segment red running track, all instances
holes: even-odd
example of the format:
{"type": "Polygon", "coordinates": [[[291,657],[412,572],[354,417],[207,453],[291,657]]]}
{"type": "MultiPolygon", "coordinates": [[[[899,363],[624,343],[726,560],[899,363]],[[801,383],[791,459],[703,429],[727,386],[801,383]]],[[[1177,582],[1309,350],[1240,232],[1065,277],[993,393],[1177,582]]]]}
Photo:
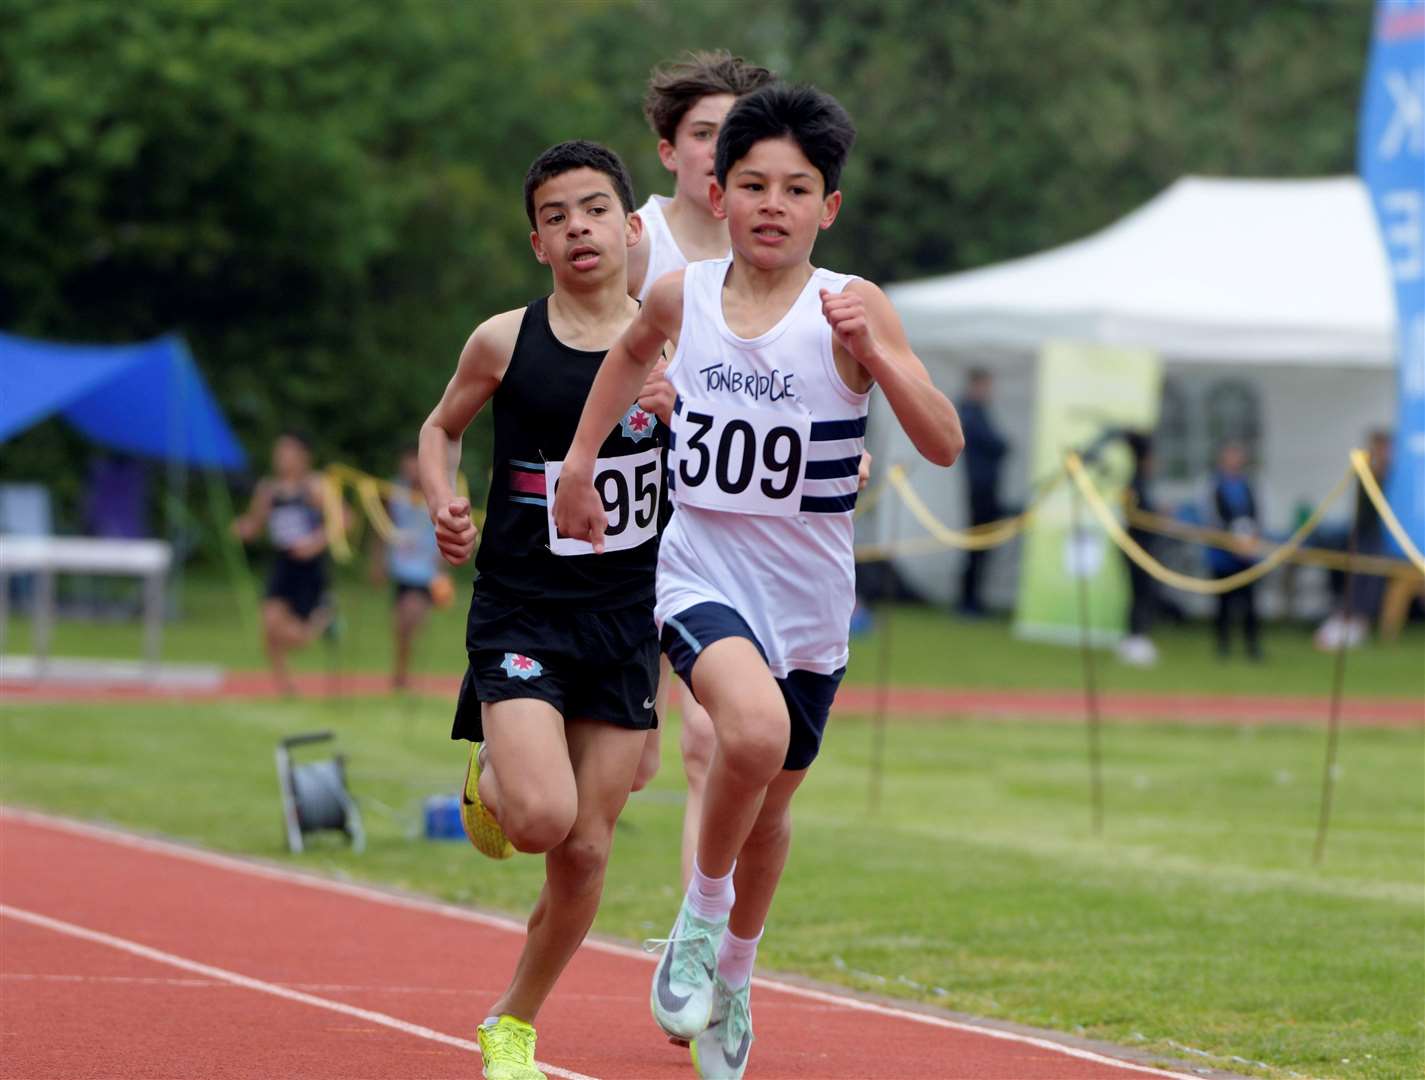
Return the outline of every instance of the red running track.
{"type": "MultiPolygon", "coordinates": [[[[1325,724],[1329,699],[1311,695],[1147,692],[1100,694],[1100,710],[1104,716],[1128,721],[1159,720],[1192,725],[1227,724],[1273,725],[1325,724]]],[[[1009,690],[897,686],[886,689],[885,706],[892,717],[933,719],[957,716],[1032,718],[1052,722],[1083,722],[1085,703],[1082,692],[1063,690],[1009,690]]],[[[219,685],[202,689],[107,683],[6,681],[3,696],[9,704],[33,702],[156,700],[260,700],[281,697],[267,672],[227,671],[219,685]]],[[[1413,728],[1425,725],[1425,699],[1356,697],[1343,701],[1343,721],[1359,727],[1413,728]]],[[[325,675],[301,674],[295,680],[301,695],[311,697],[380,695],[391,692],[389,676],[366,672],[345,672],[325,675]]],[[[842,685],[835,700],[836,713],[868,715],[880,707],[881,693],[874,685],[842,685]]],[[[461,684],[458,677],[428,675],[415,678],[416,691],[453,700],[461,684]]]]}
{"type": "MultiPolygon", "coordinates": [[[[294,1077],[339,1080],[478,1077],[474,1026],[512,968],[524,929],[510,920],[37,814],[0,809],[0,1077],[31,1080],[127,1077],[159,1078],[294,1077]]],[[[1019,1080],[1136,1080],[1148,1077],[1189,1078],[1039,1038],[759,979],[754,996],[756,1038],[748,1076],[814,1078],[926,1077],[1019,1080]]],[[[538,1055],[549,1075],[566,1078],[692,1078],[687,1052],[664,1042],[647,1013],[651,958],[623,946],[591,941],[581,948],[541,1016],[538,1055]]]]}

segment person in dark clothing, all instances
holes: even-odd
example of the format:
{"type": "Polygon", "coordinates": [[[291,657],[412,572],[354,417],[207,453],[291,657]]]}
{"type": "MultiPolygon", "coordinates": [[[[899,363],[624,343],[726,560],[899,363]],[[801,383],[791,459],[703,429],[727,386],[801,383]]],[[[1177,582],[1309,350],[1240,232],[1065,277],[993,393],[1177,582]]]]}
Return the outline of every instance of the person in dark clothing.
{"type": "MultiPolygon", "coordinates": [[[[999,498],[999,475],[1002,462],[1010,446],[997,429],[989,413],[989,406],[992,390],[992,375],[982,367],[969,370],[965,395],[957,404],[965,440],[962,460],[966,468],[969,520],[971,526],[986,524],[1005,516],[999,498]]],[[[958,607],[960,614],[977,616],[985,613],[980,588],[989,551],[968,551],[962,570],[958,607]]]]}
{"type": "MultiPolygon", "coordinates": [[[[1116,652],[1122,662],[1147,668],[1157,663],[1158,653],[1150,635],[1160,601],[1153,577],[1124,552],[1123,558],[1129,576],[1130,602],[1127,614],[1128,634],[1119,642],[1116,652]]],[[[1133,457],[1127,493],[1127,506],[1150,513],[1156,512],[1149,491],[1152,468],[1152,447],[1150,435],[1137,431],[1111,427],[1105,429],[1080,452],[1085,465],[1098,466],[1107,447],[1120,441],[1133,457]]],[[[1157,536],[1144,528],[1130,524],[1127,530],[1129,537],[1152,556],[1157,536]]]]}
{"type": "MultiPolygon", "coordinates": [[[[1384,597],[1386,580],[1378,575],[1356,574],[1347,597],[1345,571],[1331,570],[1330,578],[1333,606],[1332,614],[1317,630],[1313,640],[1316,648],[1325,651],[1333,650],[1343,643],[1348,647],[1358,647],[1368,639],[1371,625],[1379,613],[1384,597]]],[[[1353,525],[1342,525],[1328,533],[1326,529],[1319,530],[1317,545],[1345,552],[1351,549],[1353,531],[1355,552],[1360,555],[1381,555],[1387,551],[1385,530],[1379,512],[1361,485],[1357,483],[1353,525]]],[[[1393,443],[1392,433],[1383,429],[1370,432],[1368,443],[1370,469],[1378,484],[1385,485],[1391,466],[1393,443]]]]}
{"type": "MultiPolygon", "coordinates": [[[[1379,511],[1362,486],[1357,483],[1354,523],[1357,553],[1365,555],[1381,555],[1387,551],[1385,529],[1379,511]]],[[[1367,627],[1379,611],[1383,599],[1385,579],[1376,575],[1357,575],[1351,591],[1350,614],[1363,620],[1367,627]]],[[[1378,430],[1370,433],[1368,444],[1370,470],[1379,485],[1385,486],[1391,468],[1393,441],[1391,432],[1378,430]]]]}
{"type": "MultiPolygon", "coordinates": [[[[1246,453],[1240,443],[1229,442],[1220,447],[1212,491],[1212,505],[1219,527],[1233,533],[1240,541],[1231,548],[1208,548],[1209,568],[1215,578],[1222,579],[1244,570],[1256,561],[1252,554],[1260,534],[1258,512],[1253,491],[1245,475],[1246,453]]],[[[1231,625],[1234,621],[1242,624],[1248,658],[1262,660],[1254,582],[1219,595],[1215,622],[1217,652],[1223,659],[1230,654],[1231,625]]]]}
{"type": "MultiPolygon", "coordinates": [[[[1149,573],[1125,555],[1130,587],[1130,603],[1128,615],[1128,637],[1120,643],[1118,655],[1126,662],[1140,666],[1150,666],[1157,661],[1157,651],[1151,640],[1151,632],[1157,607],[1156,584],[1149,573]]],[[[1148,513],[1156,512],[1148,488],[1152,470],[1152,446],[1150,437],[1140,432],[1129,431],[1123,434],[1123,439],[1133,456],[1133,471],[1129,484],[1131,506],[1148,513]]],[[[1156,539],[1154,534],[1140,527],[1129,526],[1128,535],[1151,554],[1156,539]]]]}

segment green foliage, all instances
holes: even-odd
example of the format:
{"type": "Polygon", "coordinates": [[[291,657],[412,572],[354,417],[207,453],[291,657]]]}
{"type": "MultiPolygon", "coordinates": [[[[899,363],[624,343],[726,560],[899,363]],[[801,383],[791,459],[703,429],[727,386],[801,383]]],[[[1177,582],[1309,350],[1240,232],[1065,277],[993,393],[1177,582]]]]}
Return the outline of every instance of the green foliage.
{"type": "MultiPolygon", "coordinates": [[[[626,155],[642,192],[668,188],[638,108],[648,68],[688,47],[727,47],[840,95],[861,127],[842,218],[819,249],[819,261],[884,281],[980,264],[1067,240],[1114,219],[1185,172],[1294,175],[1347,170],[1370,11],[1368,2],[980,1],[886,4],[876,0],[800,0],[786,5],[538,2],[126,0],[9,0],[0,11],[0,327],[65,340],[122,341],[180,329],[258,462],[275,430],[294,423],[313,432],[320,453],[383,472],[437,397],[465,337],[478,320],[543,292],[548,277],[529,255],[519,189],[525,164],[545,145],[571,136],[602,138],[626,155]]],[[[7,445],[3,473],[48,476],[71,469],[75,444],[38,432],[7,445]]],[[[473,479],[483,476],[484,439],[474,438],[466,460],[473,479]]]]}
{"type": "Polygon", "coordinates": [[[790,52],[798,58],[796,73],[838,93],[857,121],[861,134],[843,185],[848,199],[841,219],[821,246],[820,259],[886,281],[980,265],[1062,243],[1104,226],[1185,174],[1302,176],[1353,171],[1355,107],[1365,60],[1370,6],[1365,0],[1338,3],[1152,0],[1127,4],[1112,0],[886,4],[871,0],[802,0],[790,52]]]}

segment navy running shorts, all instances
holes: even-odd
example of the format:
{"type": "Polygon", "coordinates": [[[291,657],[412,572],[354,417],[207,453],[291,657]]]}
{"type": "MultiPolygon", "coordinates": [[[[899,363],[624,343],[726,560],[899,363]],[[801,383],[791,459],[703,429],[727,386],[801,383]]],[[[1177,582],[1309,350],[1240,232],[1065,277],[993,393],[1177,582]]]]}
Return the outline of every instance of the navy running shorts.
{"type": "MultiPolygon", "coordinates": [[[[834,697],[845,672],[843,667],[828,675],[793,668],[785,678],[776,679],[787,707],[790,721],[790,741],[783,769],[800,770],[809,767],[819,752],[834,697]]],[[[728,605],[705,601],[666,619],[662,630],[661,647],[668,656],[674,670],[691,690],[693,666],[702,650],[717,641],[729,637],[740,637],[751,641],[766,660],[765,649],[741,615],[728,605]]]]}

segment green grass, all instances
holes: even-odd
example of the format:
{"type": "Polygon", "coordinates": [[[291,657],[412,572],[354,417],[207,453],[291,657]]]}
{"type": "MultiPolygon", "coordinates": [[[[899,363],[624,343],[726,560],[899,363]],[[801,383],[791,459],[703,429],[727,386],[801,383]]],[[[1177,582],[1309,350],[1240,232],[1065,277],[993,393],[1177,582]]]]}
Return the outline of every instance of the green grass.
{"type": "MultiPolygon", "coordinates": [[[[930,607],[906,606],[895,609],[890,625],[894,649],[889,674],[895,684],[1017,689],[1076,689],[1083,685],[1082,660],[1078,649],[1014,639],[1007,619],[966,622],[930,607]]],[[[1159,666],[1148,670],[1125,667],[1106,652],[1096,653],[1100,685],[1106,690],[1325,695],[1329,692],[1332,659],[1312,650],[1309,628],[1296,624],[1268,625],[1263,636],[1269,661],[1253,665],[1239,658],[1225,663],[1214,658],[1209,626],[1196,624],[1180,628],[1162,628],[1156,636],[1163,658],[1159,666]]],[[[167,661],[221,663],[231,669],[258,669],[265,664],[255,633],[242,630],[240,607],[223,581],[192,575],[183,585],[184,619],[168,626],[162,650],[167,661]]],[[[315,648],[296,659],[296,670],[319,671],[334,663],[348,670],[385,670],[390,663],[389,592],[346,578],[338,596],[346,630],[338,651],[315,648]]],[[[1425,627],[1414,626],[1396,644],[1374,644],[1350,655],[1345,676],[1350,696],[1425,697],[1425,627]]],[[[102,623],[60,620],[52,651],[59,656],[139,656],[141,632],[134,622],[102,623]]],[[[467,579],[461,582],[455,607],[434,613],[429,630],[418,646],[414,666],[423,672],[459,674],[465,666],[463,647],[467,579]]],[[[848,680],[874,683],[880,676],[880,632],[854,640],[848,680]]],[[[20,653],[30,649],[28,621],[15,619],[6,648],[20,653]]]]}
{"type": "MultiPolygon", "coordinates": [[[[1346,731],[1335,819],[1324,865],[1311,865],[1322,750],[1318,731],[1113,725],[1105,729],[1106,832],[1100,839],[1089,832],[1082,731],[1055,725],[963,722],[890,726],[883,805],[874,820],[866,816],[869,725],[839,718],[796,804],[797,838],[760,957],[766,966],[981,1015],[1058,1029],[1181,1057],[1179,1045],[1209,1051],[1218,1066],[1252,1072],[1231,1056],[1269,1064],[1266,1074],[1393,1079],[1425,1072],[1425,742],[1420,731],[1346,731]]],[[[449,701],[388,698],[339,702],[269,702],[115,706],[16,706],[0,709],[0,799],[137,827],[283,861],[271,748],[283,734],[329,726],[337,730],[372,832],[368,853],[356,857],[332,842],[291,861],[308,868],[407,888],[463,903],[523,914],[535,898],[543,867],[537,858],[490,864],[461,844],[410,840],[420,798],[455,786],[464,764],[461,747],[448,741],[449,701]]],[[[650,790],[634,797],[621,823],[597,931],[629,940],[663,932],[675,912],[681,785],[675,738],[668,738],[662,772],[650,790]]],[[[931,679],[898,624],[904,664],[931,679]]]]}

